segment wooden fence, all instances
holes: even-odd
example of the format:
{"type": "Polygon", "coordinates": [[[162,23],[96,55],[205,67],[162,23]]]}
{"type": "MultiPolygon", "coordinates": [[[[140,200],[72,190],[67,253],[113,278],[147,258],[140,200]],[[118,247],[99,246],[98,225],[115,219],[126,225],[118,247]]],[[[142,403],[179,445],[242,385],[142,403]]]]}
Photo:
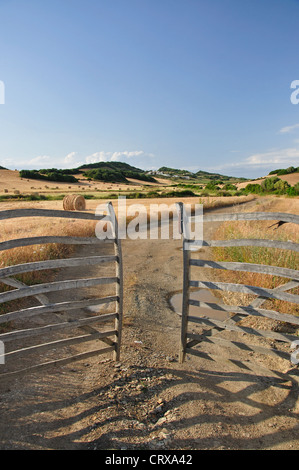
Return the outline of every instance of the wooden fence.
{"type": "MultiPolygon", "coordinates": [[[[291,361],[291,346],[294,341],[298,344],[299,337],[295,335],[246,327],[238,324],[243,319],[249,315],[273,319],[297,327],[299,323],[299,317],[294,315],[281,313],[274,310],[260,308],[267,299],[278,299],[296,304],[299,304],[299,295],[292,294],[287,292],[299,285],[299,271],[297,270],[259,264],[234,262],[221,262],[191,258],[195,248],[206,247],[230,247],[245,246],[275,248],[299,252],[299,244],[291,242],[263,239],[204,240],[190,240],[187,235],[192,218],[187,215],[183,203],[177,203],[179,220],[183,241],[183,287],[180,350],[180,362],[184,361],[187,354],[214,359],[202,349],[193,349],[198,345],[203,346],[205,341],[219,345],[224,348],[228,347],[237,351],[245,350],[251,353],[273,354],[289,361],[290,365],[287,376],[298,382],[298,369],[291,361]],[[198,267],[275,275],[286,279],[285,283],[273,289],[240,284],[192,279],[194,267],[198,267]],[[255,299],[248,305],[233,306],[222,303],[213,303],[196,300],[190,298],[192,288],[208,289],[256,295],[255,299]],[[190,315],[189,310],[190,305],[197,307],[203,307],[226,314],[228,318],[222,321],[211,317],[190,315]],[[237,334],[244,336],[252,335],[273,340],[274,347],[271,348],[254,344],[245,344],[245,340],[237,340],[237,334]],[[205,330],[200,334],[191,333],[188,329],[189,323],[201,325],[205,330]],[[236,340],[229,340],[222,338],[220,333],[225,330],[236,332],[236,340]],[[275,348],[275,342],[283,342],[290,346],[286,351],[275,348]]],[[[207,214],[203,216],[203,224],[207,222],[237,221],[246,220],[256,221],[267,220],[277,221],[277,226],[287,223],[299,224],[299,215],[280,213],[243,213],[229,213],[207,214]]],[[[248,368],[248,361],[245,366],[239,360],[229,359],[235,364],[248,368]]],[[[274,375],[279,378],[284,378],[285,374],[275,371],[274,375]]],[[[253,370],[259,370],[256,363],[253,370]]]]}
{"type": "Polygon", "coordinates": [[[31,306],[0,315],[0,328],[8,321],[11,326],[16,322],[35,317],[39,318],[47,313],[46,322],[42,326],[11,331],[0,334],[0,340],[4,346],[4,356],[0,357],[0,377],[14,376],[28,372],[33,372],[55,365],[63,365],[97,355],[112,352],[114,360],[119,360],[122,328],[123,282],[121,242],[118,238],[118,226],[112,203],[107,203],[107,214],[96,215],[85,212],[35,209],[19,209],[0,212],[0,220],[29,217],[42,217],[76,219],[96,221],[104,220],[112,225],[112,238],[104,241],[93,237],[47,236],[23,238],[0,242],[0,251],[35,245],[42,245],[51,243],[69,245],[89,245],[96,248],[103,247],[103,243],[114,244],[114,255],[84,257],[39,261],[0,268],[0,281],[15,289],[0,293],[0,304],[6,304],[14,300],[34,297],[40,305],[36,306],[31,306]],[[13,276],[29,272],[51,269],[101,265],[105,263],[115,263],[115,276],[65,280],[27,286],[13,276]],[[96,286],[102,286],[107,284],[115,284],[115,295],[94,297],[60,302],[50,302],[46,294],[59,292],[71,289],[80,289],[96,286]],[[96,341],[97,348],[66,357],[59,357],[49,361],[39,362],[46,351],[62,351],[69,346],[96,341]],[[71,317],[74,310],[81,313],[88,307],[111,303],[116,306],[113,313],[89,314],[83,318],[71,317]],[[14,349],[16,344],[28,341],[32,342],[32,338],[37,338],[40,343],[14,349]],[[112,322],[113,327],[99,332],[95,325],[107,322],[112,322]],[[38,364],[32,364],[31,357],[24,368],[24,358],[33,353],[38,357],[38,364]],[[76,329],[79,334],[70,337],[66,335],[76,329]],[[55,340],[46,341],[47,335],[54,335],[55,340]],[[104,343],[106,347],[99,348],[97,341],[104,343]],[[64,312],[63,321],[59,312],[64,312]]]}

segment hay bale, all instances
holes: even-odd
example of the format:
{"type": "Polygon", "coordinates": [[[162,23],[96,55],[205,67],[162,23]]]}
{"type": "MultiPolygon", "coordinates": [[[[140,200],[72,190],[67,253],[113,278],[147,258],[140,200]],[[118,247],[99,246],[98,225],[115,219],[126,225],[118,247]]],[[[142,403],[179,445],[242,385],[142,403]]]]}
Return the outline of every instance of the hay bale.
{"type": "Polygon", "coordinates": [[[80,211],[85,210],[86,206],[85,199],[82,195],[78,195],[73,199],[74,210],[76,210],[80,211]]]}
{"type": "Polygon", "coordinates": [[[81,195],[72,194],[64,197],[63,202],[63,209],[66,210],[76,210],[80,211],[85,210],[86,206],[84,197],[81,195]]]}
{"type": "Polygon", "coordinates": [[[72,195],[68,195],[64,197],[63,202],[63,209],[66,210],[73,210],[72,205],[72,201],[71,199],[72,195]]]}

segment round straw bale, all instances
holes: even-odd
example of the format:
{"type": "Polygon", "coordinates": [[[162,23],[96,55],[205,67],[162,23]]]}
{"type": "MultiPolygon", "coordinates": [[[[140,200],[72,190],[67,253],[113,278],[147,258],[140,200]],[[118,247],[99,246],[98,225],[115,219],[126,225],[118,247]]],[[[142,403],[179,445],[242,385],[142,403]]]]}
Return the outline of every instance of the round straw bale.
{"type": "Polygon", "coordinates": [[[63,200],[63,209],[66,210],[77,210],[82,211],[80,210],[85,210],[85,200],[83,196],[74,194],[69,194],[71,195],[66,195],[63,200]]]}
{"type": "Polygon", "coordinates": [[[75,211],[76,210],[80,211],[85,210],[86,206],[84,197],[81,195],[76,195],[73,201],[73,206],[75,211]]]}
{"type": "Polygon", "coordinates": [[[70,195],[66,195],[63,200],[63,209],[66,210],[72,210],[70,199],[70,195]]]}
{"type": "Polygon", "coordinates": [[[76,197],[76,194],[71,194],[69,197],[69,202],[70,210],[75,210],[74,205],[74,201],[76,197]]]}

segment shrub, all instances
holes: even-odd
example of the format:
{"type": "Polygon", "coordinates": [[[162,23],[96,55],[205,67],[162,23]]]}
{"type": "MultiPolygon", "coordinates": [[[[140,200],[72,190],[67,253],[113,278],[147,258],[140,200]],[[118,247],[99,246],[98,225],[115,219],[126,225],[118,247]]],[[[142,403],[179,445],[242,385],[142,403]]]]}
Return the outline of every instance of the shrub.
{"type": "Polygon", "coordinates": [[[223,187],[222,189],[226,191],[237,190],[237,187],[234,185],[230,183],[226,183],[223,187]]]}
{"type": "Polygon", "coordinates": [[[216,191],[220,189],[219,186],[217,186],[216,182],[211,182],[207,184],[205,188],[207,190],[209,190],[216,191]]]}
{"type": "Polygon", "coordinates": [[[282,181],[276,176],[272,176],[274,177],[266,178],[264,179],[261,184],[261,189],[265,191],[273,191],[275,188],[275,184],[280,181],[282,181]]]}
{"type": "Polygon", "coordinates": [[[242,190],[246,193],[251,193],[258,194],[262,192],[262,190],[261,185],[257,184],[250,183],[246,185],[246,187],[242,190]]]}
{"type": "Polygon", "coordinates": [[[65,170],[49,169],[51,170],[21,170],[20,172],[20,176],[21,178],[32,179],[40,179],[49,181],[64,182],[78,182],[78,181],[75,177],[70,174],[64,173],[63,171],[65,170]]]}

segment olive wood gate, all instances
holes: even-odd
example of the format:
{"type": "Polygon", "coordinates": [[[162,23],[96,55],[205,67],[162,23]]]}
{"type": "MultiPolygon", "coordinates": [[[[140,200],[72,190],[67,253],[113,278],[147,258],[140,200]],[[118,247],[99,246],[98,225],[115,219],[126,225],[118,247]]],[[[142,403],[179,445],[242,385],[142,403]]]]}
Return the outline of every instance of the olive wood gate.
{"type": "Polygon", "coordinates": [[[46,324],[42,326],[11,331],[0,334],[0,341],[6,351],[0,351],[0,378],[18,375],[28,372],[34,372],[55,365],[63,365],[97,355],[112,352],[114,360],[119,360],[120,352],[122,325],[123,281],[121,243],[118,237],[118,224],[112,204],[107,203],[107,214],[96,215],[86,212],[39,209],[23,209],[0,211],[0,220],[29,217],[43,217],[89,220],[98,221],[103,219],[112,226],[112,238],[104,241],[95,237],[51,236],[32,237],[8,240],[0,243],[0,251],[34,245],[41,245],[50,243],[67,245],[89,245],[97,248],[107,242],[114,244],[114,255],[93,256],[41,261],[21,264],[0,268],[0,281],[15,289],[0,293],[0,304],[7,303],[13,300],[33,297],[38,300],[40,305],[27,307],[0,315],[0,327],[7,322],[13,322],[47,314],[46,324]],[[84,279],[74,279],[51,282],[29,286],[18,280],[14,276],[28,272],[60,268],[101,265],[104,263],[115,263],[115,276],[109,277],[96,277],[84,279]],[[49,302],[47,293],[105,285],[115,283],[115,295],[94,297],[60,302],[49,302]],[[55,351],[61,348],[83,343],[96,340],[97,348],[73,355],[44,362],[40,362],[41,355],[48,350],[55,351]],[[114,313],[90,314],[86,315],[82,318],[72,318],[71,312],[78,309],[82,312],[89,307],[109,303],[115,303],[115,309],[114,313]],[[31,353],[36,353],[40,363],[32,365],[31,358],[24,369],[18,367],[19,361],[31,353]],[[19,341],[26,341],[34,338],[43,339],[42,343],[14,349],[19,341]],[[112,321],[113,327],[105,331],[98,331],[96,325],[112,321]],[[45,337],[59,334],[59,340],[45,342],[45,337]],[[69,337],[67,333],[75,329],[81,334],[69,337]],[[98,348],[98,341],[105,343],[106,347],[98,348]],[[59,313],[65,313],[62,321],[59,313]]]}
{"type": "MultiPolygon", "coordinates": [[[[281,241],[265,239],[240,239],[218,240],[204,240],[192,240],[188,238],[190,224],[192,217],[187,214],[183,203],[177,203],[180,228],[183,240],[183,286],[180,349],[179,353],[180,362],[184,362],[187,353],[189,354],[214,360],[220,360],[220,357],[214,358],[203,349],[193,349],[198,345],[204,345],[206,341],[224,347],[229,347],[241,351],[256,352],[264,354],[274,354],[290,361],[290,368],[286,374],[271,369],[275,376],[284,380],[286,376],[298,382],[298,370],[296,365],[298,361],[291,362],[291,346],[299,344],[299,339],[296,335],[241,326],[237,323],[249,315],[265,317],[289,324],[295,327],[299,325],[299,317],[294,315],[281,313],[274,310],[260,308],[267,299],[277,299],[298,304],[299,296],[286,292],[299,286],[299,270],[266,265],[240,262],[220,262],[192,258],[192,251],[202,247],[226,247],[245,246],[275,248],[299,252],[299,244],[287,241],[281,241]],[[200,267],[216,269],[268,274],[286,278],[286,282],[278,287],[270,289],[248,285],[192,279],[192,268],[200,267]],[[248,305],[229,305],[206,302],[192,299],[192,288],[211,289],[256,295],[255,299],[248,305]],[[252,344],[246,344],[244,339],[228,340],[221,338],[220,332],[224,330],[271,339],[275,341],[287,343],[290,347],[288,351],[252,344]],[[201,307],[227,313],[228,318],[222,321],[210,317],[189,315],[189,305],[201,307]],[[201,334],[194,334],[188,330],[189,323],[201,325],[204,329],[201,334]]],[[[299,223],[299,215],[283,213],[243,213],[229,213],[207,214],[203,216],[203,222],[230,221],[250,220],[254,221],[267,220],[276,220],[277,226],[287,223],[299,223]]],[[[228,360],[240,367],[250,369],[248,362],[244,363],[234,358],[228,360]]],[[[252,370],[263,370],[263,368],[251,362],[252,370]]]]}

